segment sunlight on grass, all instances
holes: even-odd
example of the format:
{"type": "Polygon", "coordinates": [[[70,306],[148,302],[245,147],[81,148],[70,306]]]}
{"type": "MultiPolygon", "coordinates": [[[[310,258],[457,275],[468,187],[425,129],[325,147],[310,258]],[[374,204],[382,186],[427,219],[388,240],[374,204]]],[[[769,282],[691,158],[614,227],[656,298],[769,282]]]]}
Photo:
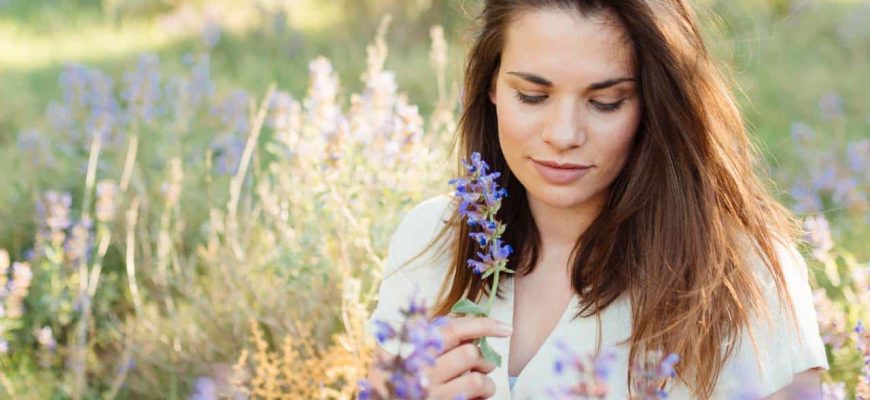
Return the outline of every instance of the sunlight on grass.
{"type": "MultiPolygon", "coordinates": [[[[36,69],[52,65],[74,62],[87,63],[109,58],[121,58],[158,50],[184,40],[200,36],[199,22],[181,21],[185,26],[168,29],[157,20],[135,20],[126,21],[120,28],[108,22],[87,25],[84,29],[80,26],[75,29],[64,27],[48,34],[33,32],[18,24],[0,21],[0,54],[5,54],[0,60],[0,67],[24,70],[36,69]]],[[[303,0],[286,9],[289,25],[302,32],[323,31],[337,24],[346,15],[338,3],[321,3],[311,0],[303,0]]],[[[257,9],[250,6],[242,6],[229,2],[214,2],[209,4],[222,30],[241,35],[266,23],[257,9]]]]}
{"type": "Polygon", "coordinates": [[[91,26],[87,29],[77,30],[74,34],[70,32],[59,32],[52,35],[39,36],[23,34],[16,26],[9,24],[0,25],[0,54],[5,54],[0,60],[0,68],[36,69],[60,63],[94,61],[111,57],[128,56],[159,49],[181,39],[178,35],[171,35],[160,29],[156,29],[153,23],[133,22],[120,29],[115,29],[108,25],[91,26]]]}

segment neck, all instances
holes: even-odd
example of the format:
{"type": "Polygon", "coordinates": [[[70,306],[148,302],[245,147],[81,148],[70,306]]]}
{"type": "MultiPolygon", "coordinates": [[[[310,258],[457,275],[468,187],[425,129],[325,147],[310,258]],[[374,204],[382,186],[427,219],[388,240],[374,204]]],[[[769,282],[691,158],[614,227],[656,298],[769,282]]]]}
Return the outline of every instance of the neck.
{"type": "Polygon", "coordinates": [[[560,207],[545,203],[527,194],[529,207],[541,238],[541,259],[556,260],[562,260],[566,262],[549,262],[544,265],[551,265],[555,268],[561,265],[567,265],[567,259],[580,236],[600,213],[603,205],[605,196],[601,195],[569,208],[560,207]]]}

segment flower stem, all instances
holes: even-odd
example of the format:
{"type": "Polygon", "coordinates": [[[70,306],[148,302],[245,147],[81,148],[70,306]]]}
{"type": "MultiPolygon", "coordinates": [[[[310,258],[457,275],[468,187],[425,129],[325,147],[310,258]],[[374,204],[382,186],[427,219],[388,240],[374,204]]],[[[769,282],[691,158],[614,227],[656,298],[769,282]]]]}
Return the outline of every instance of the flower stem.
{"type": "Polygon", "coordinates": [[[493,274],[493,283],[491,287],[489,298],[487,302],[486,311],[486,315],[489,316],[495,296],[495,293],[498,287],[499,280],[500,270],[496,270],[493,274]]]}

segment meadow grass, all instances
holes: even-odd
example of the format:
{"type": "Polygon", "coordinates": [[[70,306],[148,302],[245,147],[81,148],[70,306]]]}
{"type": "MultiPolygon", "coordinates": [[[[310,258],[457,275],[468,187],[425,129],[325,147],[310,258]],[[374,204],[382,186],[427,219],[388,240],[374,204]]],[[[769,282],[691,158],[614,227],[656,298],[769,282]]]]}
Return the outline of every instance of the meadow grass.
{"type": "MultiPolygon", "coordinates": [[[[86,0],[10,1],[0,11],[0,172],[0,249],[8,250],[10,262],[28,263],[33,272],[22,315],[0,317],[1,337],[11,350],[0,356],[0,388],[21,398],[179,398],[211,388],[224,395],[240,393],[256,397],[347,398],[362,373],[373,342],[363,330],[383,266],[388,240],[404,211],[423,198],[448,191],[448,139],[455,122],[463,53],[469,26],[457,1],[396,15],[384,26],[379,13],[392,9],[377,2],[356,14],[343,2],[300,2],[295,10],[235,7],[231,17],[217,18],[218,40],[207,24],[164,3],[143,1],[132,12],[121,2],[86,0]],[[447,53],[432,63],[430,26],[443,25],[447,53]],[[71,76],[88,89],[82,101],[58,77],[71,76]],[[69,205],[52,207],[50,192],[70,195],[69,205]],[[115,85],[103,99],[97,90],[108,76],[115,85]],[[98,212],[113,204],[111,216],[98,212]],[[61,213],[67,223],[55,226],[61,213]],[[160,91],[147,91],[155,81],[160,91]]],[[[849,165],[847,153],[870,135],[870,105],[862,89],[870,84],[870,34],[860,22],[870,21],[870,8],[857,2],[817,2],[792,11],[788,2],[698,2],[721,18],[702,12],[714,53],[733,66],[740,100],[780,196],[802,216],[829,218],[834,244],[806,248],[824,312],[823,331],[842,339],[859,319],[868,317],[862,287],[868,257],[868,179],[849,165]],[[819,206],[799,208],[805,198],[789,192],[808,189],[819,206]],[[809,127],[813,137],[795,137],[796,127],[809,127]]],[[[860,359],[852,347],[828,345],[834,368],[825,380],[855,382],[860,359]]],[[[209,9],[193,0],[190,11],[209,9]]],[[[11,266],[4,275],[15,281],[11,266]]]]}

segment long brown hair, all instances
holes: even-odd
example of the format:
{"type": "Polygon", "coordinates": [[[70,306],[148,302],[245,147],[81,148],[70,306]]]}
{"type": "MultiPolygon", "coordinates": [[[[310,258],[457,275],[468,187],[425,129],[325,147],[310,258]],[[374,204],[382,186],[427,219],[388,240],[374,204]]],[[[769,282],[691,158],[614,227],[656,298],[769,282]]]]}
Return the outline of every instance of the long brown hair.
{"type": "MultiPolygon", "coordinates": [[[[480,25],[466,62],[462,115],[453,145],[459,142],[459,156],[468,158],[473,151],[480,152],[493,169],[502,172],[501,184],[509,191],[496,218],[508,225],[503,239],[517,250],[507,264],[519,274],[529,274],[535,267],[541,247],[540,236],[529,209],[524,187],[511,173],[500,150],[495,109],[488,97],[498,67],[508,25],[520,12],[544,8],[554,8],[586,15],[608,12],[619,18],[633,44],[643,114],[627,163],[613,183],[603,210],[577,240],[571,255],[572,289],[582,297],[575,318],[596,315],[625,293],[629,296],[632,313],[629,359],[630,366],[644,357],[647,350],[661,349],[679,354],[678,377],[698,398],[709,398],[724,364],[733,351],[741,333],[748,329],[754,346],[749,320],[758,312],[769,315],[758,278],[753,273],[747,252],[758,254],[775,283],[779,299],[787,299],[782,267],[774,243],[794,243],[800,228],[790,213],[770,196],[754,171],[759,159],[728,86],[731,81],[711,59],[700,34],[692,9],[682,0],[486,0],[479,18],[480,25]]],[[[461,297],[479,300],[488,293],[491,277],[483,281],[467,267],[466,260],[474,257],[478,246],[468,237],[469,229],[454,209],[448,222],[423,252],[447,235],[454,255],[432,314],[445,316],[461,297]]],[[[795,316],[791,303],[785,302],[789,315],[795,316]]],[[[627,379],[631,389],[633,377],[629,368],[627,379]]],[[[457,176],[465,170],[457,163],[457,176]]]]}

